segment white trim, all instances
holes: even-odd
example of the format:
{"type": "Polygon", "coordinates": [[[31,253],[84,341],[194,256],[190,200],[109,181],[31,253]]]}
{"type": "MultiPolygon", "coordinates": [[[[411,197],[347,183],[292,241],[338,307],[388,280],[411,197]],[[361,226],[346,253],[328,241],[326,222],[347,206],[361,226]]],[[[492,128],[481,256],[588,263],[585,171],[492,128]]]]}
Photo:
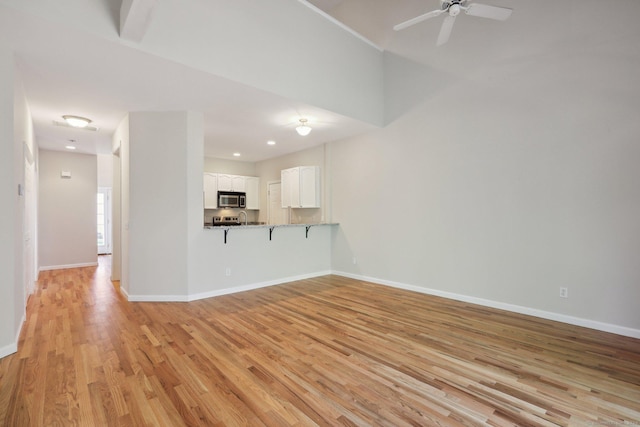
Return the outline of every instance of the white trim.
{"type": "Polygon", "coordinates": [[[17,331],[16,334],[15,340],[16,346],[16,352],[17,350],[17,345],[19,342],[20,335],[24,326],[26,319],[26,308],[25,306],[25,310],[23,313],[22,318],[20,322],[20,326],[17,331]]]}
{"type": "Polygon", "coordinates": [[[338,271],[333,271],[333,274],[341,276],[387,286],[450,299],[479,305],[503,310],[569,324],[634,338],[640,338],[640,330],[618,325],[611,324],[552,312],[511,304],[448,292],[392,281],[338,271]]]}
{"type": "Polygon", "coordinates": [[[113,224],[112,215],[112,187],[98,187],[98,194],[104,194],[104,218],[105,222],[104,227],[105,234],[104,239],[105,244],[102,246],[98,246],[98,255],[108,254],[112,254],[112,246],[113,232],[112,228],[113,224]],[[99,250],[102,248],[104,250],[99,250]]]}
{"type": "Polygon", "coordinates": [[[286,283],[295,281],[308,279],[333,274],[329,270],[294,276],[267,281],[254,283],[200,293],[196,294],[182,295],[128,295],[121,287],[121,290],[130,302],[188,302],[230,294],[263,288],[286,283]]]}
{"type": "Polygon", "coordinates": [[[125,293],[129,302],[188,302],[188,297],[184,295],[129,295],[125,293]]]}
{"type": "Polygon", "coordinates": [[[131,301],[128,294],[127,290],[122,287],[122,282],[120,282],[119,290],[128,301],[131,301]]]}
{"type": "Polygon", "coordinates": [[[98,262],[90,262],[92,263],[87,263],[71,264],[67,265],[47,266],[41,266],[39,269],[40,273],[42,271],[54,270],[65,269],[75,268],[88,267],[93,267],[98,266],[98,262]]]}
{"type": "Polygon", "coordinates": [[[325,12],[314,5],[305,0],[297,0],[301,3],[331,22],[354,36],[369,45],[381,52],[385,50],[375,43],[346,25],[325,12]]]}
{"type": "Polygon", "coordinates": [[[8,345],[4,347],[0,348],[0,359],[15,353],[17,352],[17,342],[8,345]]]}
{"type": "Polygon", "coordinates": [[[14,342],[4,347],[0,348],[0,359],[15,353],[18,351],[18,344],[21,332],[25,322],[26,318],[26,313],[23,313],[22,318],[20,322],[20,326],[17,331],[14,342]]]}
{"type": "Polygon", "coordinates": [[[312,273],[267,281],[244,285],[238,287],[228,288],[190,295],[188,297],[188,301],[192,301],[225,295],[258,289],[291,282],[313,278],[332,274],[331,271],[322,271],[320,272],[312,273]]]}

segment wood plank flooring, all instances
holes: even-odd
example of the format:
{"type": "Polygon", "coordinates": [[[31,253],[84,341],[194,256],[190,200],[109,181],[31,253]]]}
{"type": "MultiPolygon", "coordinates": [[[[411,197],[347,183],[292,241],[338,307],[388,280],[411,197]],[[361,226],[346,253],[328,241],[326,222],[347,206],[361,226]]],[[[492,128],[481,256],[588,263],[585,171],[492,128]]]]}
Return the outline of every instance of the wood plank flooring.
{"type": "Polygon", "coordinates": [[[640,340],[404,291],[335,276],[329,276],[189,303],[128,303],[109,280],[108,259],[102,256],[98,267],[42,272],[37,292],[30,298],[18,353],[0,360],[0,425],[9,426],[419,426],[640,426],[640,340]]]}

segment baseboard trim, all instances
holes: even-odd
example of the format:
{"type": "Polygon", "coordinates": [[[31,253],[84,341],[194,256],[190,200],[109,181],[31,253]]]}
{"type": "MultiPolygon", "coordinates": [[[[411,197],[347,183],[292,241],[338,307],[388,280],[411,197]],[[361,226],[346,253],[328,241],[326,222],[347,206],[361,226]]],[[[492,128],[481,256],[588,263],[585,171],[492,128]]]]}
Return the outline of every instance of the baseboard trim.
{"type": "Polygon", "coordinates": [[[63,265],[47,266],[43,266],[39,267],[39,272],[53,270],[67,269],[74,268],[89,267],[93,267],[98,266],[98,262],[92,262],[90,263],[83,263],[73,264],[63,265]]]}
{"type": "Polygon", "coordinates": [[[340,271],[332,271],[333,274],[354,279],[401,289],[455,300],[503,310],[512,312],[583,327],[634,338],[640,339],[640,330],[618,325],[601,322],[532,308],[490,300],[459,294],[411,285],[403,283],[354,274],[340,271]]]}
{"type": "Polygon", "coordinates": [[[13,343],[4,347],[0,348],[0,359],[1,359],[17,352],[17,343],[13,343]]]}
{"type": "Polygon", "coordinates": [[[189,302],[188,297],[184,295],[130,295],[125,292],[124,293],[128,301],[133,302],[189,302]]]}
{"type": "Polygon", "coordinates": [[[190,295],[188,301],[193,301],[208,298],[231,294],[247,291],[268,287],[281,284],[323,276],[333,274],[330,270],[301,275],[293,276],[267,281],[244,285],[236,287],[217,290],[201,293],[190,295]]]}
{"type": "Polygon", "coordinates": [[[26,320],[26,311],[24,311],[20,323],[20,327],[18,328],[15,339],[16,346],[17,348],[17,342],[18,344],[20,338],[21,332],[26,320]]]}
{"type": "Polygon", "coordinates": [[[17,331],[14,342],[4,347],[0,348],[0,359],[15,353],[18,351],[18,344],[21,332],[25,322],[27,314],[23,313],[22,318],[20,322],[20,326],[17,331]]]}
{"type": "Polygon", "coordinates": [[[237,293],[252,290],[268,287],[295,281],[308,279],[333,274],[330,270],[318,272],[276,279],[274,280],[259,282],[227,288],[209,291],[201,293],[184,295],[128,295],[121,287],[121,290],[130,302],[189,302],[209,298],[237,293]]]}

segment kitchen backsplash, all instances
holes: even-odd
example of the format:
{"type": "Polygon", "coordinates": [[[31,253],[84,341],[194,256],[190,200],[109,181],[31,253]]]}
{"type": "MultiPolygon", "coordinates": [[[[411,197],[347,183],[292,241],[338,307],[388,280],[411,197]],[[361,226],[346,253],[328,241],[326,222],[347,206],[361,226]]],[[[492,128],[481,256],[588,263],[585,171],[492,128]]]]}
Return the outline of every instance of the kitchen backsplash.
{"type": "MultiPolygon", "coordinates": [[[[324,222],[327,220],[322,215],[322,209],[291,209],[291,224],[310,224],[324,222]]],[[[240,212],[244,209],[206,209],[204,212],[204,220],[205,224],[211,224],[213,216],[222,217],[238,217],[240,212]]],[[[266,222],[268,221],[266,209],[261,211],[253,210],[245,210],[247,213],[247,222],[266,222]]]]}
{"type": "MultiPolygon", "coordinates": [[[[238,217],[240,212],[244,209],[206,209],[204,212],[204,220],[205,224],[210,224],[212,221],[212,217],[216,216],[225,217],[238,217]]],[[[244,210],[247,214],[247,222],[254,222],[258,221],[258,215],[259,211],[251,210],[244,210]]],[[[242,219],[244,222],[244,214],[242,219]]]]}

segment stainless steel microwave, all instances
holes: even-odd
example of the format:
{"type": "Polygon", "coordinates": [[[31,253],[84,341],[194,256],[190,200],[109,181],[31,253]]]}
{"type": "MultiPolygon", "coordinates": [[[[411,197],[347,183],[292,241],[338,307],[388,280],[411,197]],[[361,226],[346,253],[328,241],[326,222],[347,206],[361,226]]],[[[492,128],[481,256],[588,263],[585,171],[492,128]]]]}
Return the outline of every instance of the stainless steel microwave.
{"type": "Polygon", "coordinates": [[[246,208],[246,193],[242,192],[234,192],[218,191],[218,208],[246,208]]]}

